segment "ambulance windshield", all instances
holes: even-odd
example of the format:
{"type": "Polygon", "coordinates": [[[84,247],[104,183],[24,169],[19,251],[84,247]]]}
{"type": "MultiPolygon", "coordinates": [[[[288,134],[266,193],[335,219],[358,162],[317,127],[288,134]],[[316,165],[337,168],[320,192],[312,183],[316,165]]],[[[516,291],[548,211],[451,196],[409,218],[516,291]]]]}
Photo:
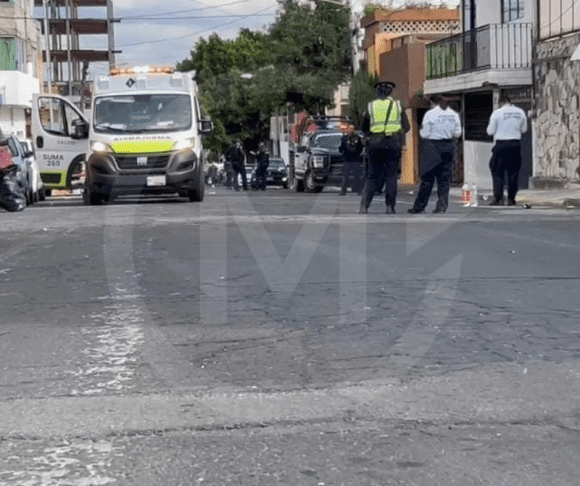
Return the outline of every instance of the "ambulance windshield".
{"type": "Polygon", "coordinates": [[[101,133],[120,132],[132,133],[181,131],[190,129],[192,122],[191,97],[186,94],[142,94],[138,95],[129,95],[107,96],[96,98],[94,106],[94,130],[101,133]]]}

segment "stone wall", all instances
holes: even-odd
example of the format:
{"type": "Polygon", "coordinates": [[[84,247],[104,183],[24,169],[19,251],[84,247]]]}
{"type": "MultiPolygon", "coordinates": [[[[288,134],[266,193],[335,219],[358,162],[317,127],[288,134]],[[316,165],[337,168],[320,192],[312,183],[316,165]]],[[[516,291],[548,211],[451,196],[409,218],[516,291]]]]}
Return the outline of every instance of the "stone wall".
{"type": "Polygon", "coordinates": [[[574,180],[580,176],[580,120],[579,116],[580,76],[580,61],[570,61],[570,57],[580,42],[580,33],[554,40],[537,43],[537,59],[535,67],[535,113],[534,176],[539,177],[574,180]]]}

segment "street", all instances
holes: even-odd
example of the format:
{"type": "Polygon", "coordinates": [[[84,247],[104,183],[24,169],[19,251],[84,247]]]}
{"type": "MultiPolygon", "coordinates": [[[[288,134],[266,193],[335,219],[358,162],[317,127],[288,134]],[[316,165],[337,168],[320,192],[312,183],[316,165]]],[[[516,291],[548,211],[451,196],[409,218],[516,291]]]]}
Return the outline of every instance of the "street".
{"type": "Polygon", "coordinates": [[[19,213],[0,212],[0,486],[179,485],[462,485],[554,486],[578,484],[580,443],[580,262],[577,255],[580,211],[554,208],[489,207],[463,208],[454,200],[446,214],[434,215],[431,201],[426,214],[408,215],[415,195],[400,190],[396,215],[386,215],[383,195],[374,199],[367,215],[358,214],[359,196],[338,197],[337,187],[315,195],[274,188],[264,192],[237,192],[208,187],[202,204],[167,196],[139,201],[128,196],[104,206],[84,206],[79,196],[50,198],[19,213]]]}

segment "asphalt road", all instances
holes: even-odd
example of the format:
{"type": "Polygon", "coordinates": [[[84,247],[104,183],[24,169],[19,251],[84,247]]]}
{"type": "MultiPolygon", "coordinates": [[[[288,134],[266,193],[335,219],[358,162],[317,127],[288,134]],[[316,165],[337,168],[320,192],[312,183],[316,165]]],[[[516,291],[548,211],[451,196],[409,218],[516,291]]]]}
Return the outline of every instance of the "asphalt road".
{"type": "Polygon", "coordinates": [[[367,216],[358,214],[359,197],[328,190],[319,195],[297,194],[282,189],[238,194],[221,187],[209,189],[202,205],[168,197],[140,201],[125,197],[108,206],[85,207],[78,197],[51,198],[20,213],[0,212],[0,486],[175,485],[521,485],[576,485],[579,477],[580,329],[578,234],[580,211],[558,209],[464,208],[453,203],[446,215],[407,215],[413,196],[402,191],[395,216],[384,215],[384,203],[375,198],[367,216]]]}

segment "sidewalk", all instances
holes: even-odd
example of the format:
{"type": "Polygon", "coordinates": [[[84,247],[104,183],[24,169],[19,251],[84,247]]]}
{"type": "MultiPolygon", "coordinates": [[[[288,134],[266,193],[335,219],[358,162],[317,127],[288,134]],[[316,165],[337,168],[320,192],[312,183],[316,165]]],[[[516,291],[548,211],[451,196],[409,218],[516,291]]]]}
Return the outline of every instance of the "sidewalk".
{"type": "MultiPolygon", "coordinates": [[[[568,208],[580,208],[580,183],[570,182],[565,188],[551,189],[525,189],[518,191],[516,201],[518,206],[526,204],[533,206],[555,207],[568,208]]],[[[483,190],[478,195],[479,205],[486,206],[493,200],[493,194],[491,190],[483,190]]],[[[461,187],[452,187],[450,193],[450,199],[460,203],[462,191],[461,187]]]]}

